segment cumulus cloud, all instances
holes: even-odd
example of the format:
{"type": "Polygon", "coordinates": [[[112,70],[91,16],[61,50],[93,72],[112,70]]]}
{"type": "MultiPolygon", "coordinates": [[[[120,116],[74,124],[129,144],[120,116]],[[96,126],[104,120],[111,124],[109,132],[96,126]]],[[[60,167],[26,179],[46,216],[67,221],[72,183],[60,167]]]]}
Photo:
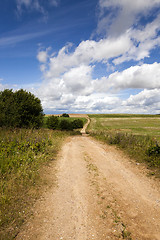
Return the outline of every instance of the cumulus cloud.
{"type": "Polygon", "coordinates": [[[37,56],[37,60],[38,59],[40,63],[46,63],[48,58],[48,54],[47,51],[40,51],[37,56]]]}
{"type": "Polygon", "coordinates": [[[160,63],[154,62],[156,63],[150,64],[144,64],[140,66],[133,66],[121,72],[116,72],[110,75],[107,80],[107,84],[109,89],[114,89],[118,90],[131,88],[140,89],[147,88],[149,89],[160,88],[160,80],[159,82],[160,76],[160,63]]]}
{"type": "MultiPolygon", "coordinates": [[[[88,40],[80,42],[78,46],[74,47],[73,43],[68,43],[64,46],[56,53],[52,53],[47,49],[39,49],[37,56],[43,76],[43,82],[37,92],[41,99],[45,109],[56,111],[83,112],[112,113],[116,112],[147,113],[156,113],[159,111],[160,75],[160,63],[147,64],[143,64],[143,61],[150,56],[151,52],[155,47],[160,46],[160,39],[159,35],[160,27],[160,15],[156,15],[153,19],[143,25],[136,25],[142,16],[146,16],[155,8],[160,6],[160,0],[137,0],[133,1],[119,0],[99,0],[101,14],[99,20],[98,29],[99,33],[105,29],[106,34],[101,40],[88,40]],[[134,60],[137,65],[129,67],[127,69],[113,72],[108,76],[99,76],[94,79],[94,73],[97,63],[105,65],[106,68],[113,69],[118,65],[123,63],[123,68],[126,61],[134,60]],[[136,89],[139,93],[126,98],[125,93],[126,89],[136,89]],[[138,62],[142,60],[141,65],[138,62]]],[[[57,1],[49,1],[56,6],[57,1]]]]}
{"type": "Polygon", "coordinates": [[[160,5],[160,0],[151,0],[153,1],[147,0],[137,0],[133,1],[119,0],[113,0],[115,1],[109,0],[99,0],[100,11],[100,15],[98,27],[98,32],[100,33],[105,32],[103,31],[110,33],[108,34],[118,35],[125,31],[132,26],[132,25],[137,23],[140,19],[140,17],[150,13],[150,11],[154,9],[155,7],[159,7],[160,5]]]}
{"type": "Polygon", "coordinates": [[[145,89],[139,93],[135,95],[131,95],[128,99],[122,102],[122,108],[126,109],[131,112],[144,113],[150,113],[159,114],[160,112],[160,89],[155,89],[151,90],[145,89]]]}
{"type": "MultiPolygon", "coordinates": [[[[67,44],[59,50],[58,54],[51,54],[49,57],[49,61],[48,68],[41,67],[41,70],[48,69],[48,71],[45,71],[45,78],[56,77],[66,72],[71,68],[76,67],[83,64],[86,65],[94,64],[98,62],[101,63],[106,64],[106,69],[109,64],[109,60],[116,65],[123,63],[123,62],[132,60],[139,61],[145,58],[150,56],[150,53],[155,47],[160,46],[160,38],[158,34],[160,27],[159,23],[160,19],[160,16],[153,21],[154,22],[149,23],[144,27],[140,29],[130,29],[121,35],[117,37],[104,38],[98,41],[90,40],[82,41],[74,50],[70,51],[70,49],[73,49],[73,45],[71,43],[67,44]]],[[[48,48],[45,52],[40,50],[37,57],[41,63],[45,62],[48,55],[48,48]],[[42,62],[42,57],[44,59],[42,62]]]]}
{"type": "Polygon", "coordinates": [[[119,64],[126,61],[133,60],[139,61],[140,60],[150,56],[150,53],[155,47],[160,46],[160,38],[158,32],[159,34],[160,27],[159,23],[160,19],[160,14],[153,22],[146,24],[146,26],[140,29],[132,29],[132,28],[127,31],[128,37],[128,38],[132,40],[132,45],[129,49],[128,51],[127,51],[121,56],[117,58],[112,61],[116,64],[119,64]]]}
{"type": "MultiPolygon", "coordinates": [[[[79,66],[80,65],[86,65],[93,64],[96,62],[100,62],[107,63],[107,62],[110,58],[114,58],[123,54],[130,49],[131,45],[132,45],[128,35],[124,34],[118,38],[104,39],[99,40],[101,41],[97,41],[91,40],[83,41],[77,46],[73,52],[69,52],[70,44],[65,46],[58,52],[57,56],[52,56],[51,54],[49,61],[49,70],[45,72],[45,77],[48,78],[52,77],[56,77],[63,73],[64,73],[70,69],[70,68],[79,66]]],[[[38,53],[38,58],[43,55],[44,57],[45,55],[44,51],[38,53]]]]}

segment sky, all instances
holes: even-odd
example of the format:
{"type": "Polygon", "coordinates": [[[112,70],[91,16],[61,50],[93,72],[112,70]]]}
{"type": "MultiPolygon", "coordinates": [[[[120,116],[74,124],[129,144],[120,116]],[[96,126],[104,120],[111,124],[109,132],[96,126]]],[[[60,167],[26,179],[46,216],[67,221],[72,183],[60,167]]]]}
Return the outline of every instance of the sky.
{"type": "Polygon", "coordinates": [[[22,88],[33,93],[36,97],[40,98],[45,114],[64,113],[133,113],[156,114],[160,114],[160,0],[136,0],[132,1],[128,0],[6,0],[0,2],[0,91],[7,89],[17,90],[22,88]]]}

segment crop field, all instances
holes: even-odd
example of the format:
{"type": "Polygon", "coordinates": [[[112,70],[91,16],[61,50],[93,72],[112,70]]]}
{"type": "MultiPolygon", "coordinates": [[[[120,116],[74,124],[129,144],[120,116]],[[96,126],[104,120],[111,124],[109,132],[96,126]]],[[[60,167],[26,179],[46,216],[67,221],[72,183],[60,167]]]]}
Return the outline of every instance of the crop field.
{"type": "Polygon", "coordinates": [[[146,115],[112,114],[91,114],[90,116],[91,122],[87,130],[91,135],[98,139],[108,143],[116,145],[125,151],[132,157],[136,159],[136,161],[141,162],[146,162],[151,167],[155,167],[160,169],[160,115],[146,115]]]}
{"type": "Polygon", "coordinates": [[[91,123],[89,127],[90,130],[95,131],[100,131],[104,130],[102,131],[124,132],[130,133],[138,135],[148,135],[155,138],[160,141],[160,116],[158,115],[133,115],[109,114],[107,115],[88,115],[91,119],[91,123]]]}

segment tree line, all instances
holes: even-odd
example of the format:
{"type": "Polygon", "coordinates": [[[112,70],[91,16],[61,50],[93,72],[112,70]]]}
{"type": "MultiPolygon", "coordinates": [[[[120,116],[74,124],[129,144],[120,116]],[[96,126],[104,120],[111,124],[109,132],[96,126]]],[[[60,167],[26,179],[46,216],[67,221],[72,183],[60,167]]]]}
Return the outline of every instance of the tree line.
{"type": "MultiPolygon", "coordinates": [[[[4,89],[6,90],[0,92],[0,127],[27,128],[38,128],[44,125],[44,115],[43,110],[40,99],[36,97],[32,93],[28,92],[25,90],[21,89],[14,92],[12,89],[4,89]]],[[[61,115],[63,118],[65,117],[66,119],[59,119],[59,118],[55,116],[51,116],[47,118],[46,125],[48,128],[52,129],[67,130],[71,130],[84,127],[83,126],[83,122],[81,119],[77,119],[72,121],[67,120],[70,116],[65,113],[61,115]]]]}

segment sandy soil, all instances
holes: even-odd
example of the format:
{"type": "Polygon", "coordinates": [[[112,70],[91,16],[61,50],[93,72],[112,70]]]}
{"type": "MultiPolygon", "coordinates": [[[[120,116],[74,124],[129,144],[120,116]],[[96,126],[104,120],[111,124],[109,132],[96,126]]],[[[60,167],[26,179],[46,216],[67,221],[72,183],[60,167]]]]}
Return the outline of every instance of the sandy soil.
{"type": "Polygon", "coordinates": [[[36,239],[41,240],[70,240],[91,240],[89,239],[101,240],[112,239],[155,240],[160,239],[160,187],[159,182],[146,176],[147,171],[145,167],[137,164],[129,159],[120,151],[113,147],[99,143],[90,137],[84,135],[71,137],[66,141],[57,160],[56,165],[51,165],[48,171],[50,182],[57,183],[51,186],[36,203],[33,217],[27,223],[17,237],[16,240],[36,239]]]}

